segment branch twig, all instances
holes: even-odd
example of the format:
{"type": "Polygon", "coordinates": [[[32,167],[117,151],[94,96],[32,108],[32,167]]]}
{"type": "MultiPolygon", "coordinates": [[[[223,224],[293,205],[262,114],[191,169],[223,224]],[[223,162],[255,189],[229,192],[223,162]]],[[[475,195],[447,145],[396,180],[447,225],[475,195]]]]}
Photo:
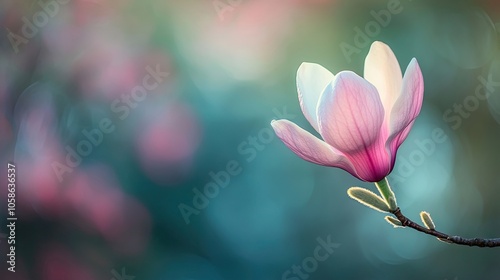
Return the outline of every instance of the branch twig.
{"type": "Polygon", "coordinates": [[[487,239],[477,238],[465,238],[458,236],[451,236],[447,234],[431,229],[421,226],[408,218],[402,214],[399,207],[395,210],[390,212],[401,222],[403,227],[409,227],[426,234],[431,235],[436,237],[442,241],[449,243],[461,245],[473,246],[482,247],[500,247],[500,238],[487,239]]]}

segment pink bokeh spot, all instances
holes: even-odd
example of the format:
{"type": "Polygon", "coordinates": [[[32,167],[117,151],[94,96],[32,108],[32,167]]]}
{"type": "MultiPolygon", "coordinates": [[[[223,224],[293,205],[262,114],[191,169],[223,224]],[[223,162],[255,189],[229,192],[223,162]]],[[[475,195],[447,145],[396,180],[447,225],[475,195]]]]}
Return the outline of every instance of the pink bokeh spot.
{"type": "Polygon", "coordinates": [[[64,162],[63,149],[60,144],[59,140],[55,137],[55,130],[54,123],[55,117],[52,112],[52,107],[39,104],[34,108],[30,108],[19,120],[19,128],[15,154],[15,162],[17,166],[22,166],[23,170],[29,170],[29,176],[17,176],[17,191],[21,194],[18,195],[17,206],[22,213],[25,219],[32,216],[35,212],[39,215],[47,217],[58,217],[63,211],[62,190],[61,185],[58,181],[51,164],[55,161],[64,162]]]}
{"type": "Polygon", "coordinates": [[[139,201],[123,192],[110,170],[104,166],[95,166],[86,170],[78,170],[65,192],[66,209],[68,210],[67,218],[81,227],[87,230],[91,233],[97,233],[103,236],[117,252],[127,255],[133,255],[140,254],[145,248],[149,239],[149,235],[151,226],[151,219],[149,213],[139,201]]]}
{"type": "Polygon", "coordinates": [[[78,260],[69,250],[58,244],[46,244],[38,255],[37,261],[38,275],[42,280],[92,280],[97,279],[90,269],[78,260]]]}
{"type": "Polygon", "coordinates": [[[123,94],[129,94],[134,86],[141,84],[140,73],[144,69],[137,69],[134,61],[130,56],[132,55],[119,45],[119,42],[108,41],[104,42],[97,36],[93,36],[90,43],[84,54],[75,61],[74,73],[82,92],[86,94],[87,98],[92,97],[98,97],[102,96],[110,100],[119,97],[123,94]]]}
{"type": "Polygon", "coordinates": [[[159,183],[168,183],[179,179],[178,177],[174,177],[186,172],[190,165],[195,152],[200,142],[200,127],[195,116],[189,107],[180,103],[174,103],[159,109],[162,109],[145,123],[145,127],[139,134],[137,141],[137,151],[140,162],[143,169],[148,176],[159,183]]]}

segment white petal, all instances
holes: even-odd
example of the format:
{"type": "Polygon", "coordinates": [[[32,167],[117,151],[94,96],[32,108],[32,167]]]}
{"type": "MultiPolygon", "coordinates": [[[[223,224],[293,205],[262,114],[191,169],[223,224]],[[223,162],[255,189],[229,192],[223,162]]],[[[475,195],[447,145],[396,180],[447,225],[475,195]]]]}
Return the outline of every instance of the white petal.
{"type": "Polygon", "coordinates": [[[401,92],[402,78],[401,68],[400,67],[396,57],[390,47],[383,43],[377,41],[372,44],[369,52],[365,60],[364,71],[364,78],[374,85],[378,91],[386,113],[386,120],[390,118],[390,113],[394,103],[398,98],[401,92]]]}
{"type": "Polygon", "coordinates": [[[333,74],[322,66],[314,63],[302,63],[297,72],[297,86],[299,102],[303,113],[312,126],[319,132],[317,115],[316,114],[317,106],[320,96],[325,88],[334,78],[333,74]]]}

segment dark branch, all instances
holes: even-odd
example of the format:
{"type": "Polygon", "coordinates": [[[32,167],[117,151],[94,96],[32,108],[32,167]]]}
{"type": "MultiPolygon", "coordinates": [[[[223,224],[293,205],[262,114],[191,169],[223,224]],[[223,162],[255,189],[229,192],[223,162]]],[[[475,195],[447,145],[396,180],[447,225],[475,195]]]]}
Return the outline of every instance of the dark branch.
{"type": "Polygon", "coordinates": [[[477,238],[465,238],[458,236],[451,236],[444,233],[421,226],[408,218],[402,214],[399,207],[392,212],[401,223],[405,227],[409,227],[426,234],[431,235],[436,237],[440,240],[445,242],[454,244],[471,246],[484,247],[500,247],[500,238],[487,239],[477,238]]]}

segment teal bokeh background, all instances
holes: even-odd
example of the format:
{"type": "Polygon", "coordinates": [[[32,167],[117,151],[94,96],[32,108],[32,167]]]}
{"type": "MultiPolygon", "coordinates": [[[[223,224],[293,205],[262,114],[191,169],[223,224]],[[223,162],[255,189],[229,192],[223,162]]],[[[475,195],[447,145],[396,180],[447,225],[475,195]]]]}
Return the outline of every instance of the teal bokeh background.
{"type": "MultiPolygon", "coordinates": [[[[383,220],[384,215],[362,206],[348,198],[345,191],[351,186],[375,187],[359,181],[341,170],[313,165],[298,158],[271,131],[270,120],[285,117],[309,130],[313,130],[300,111],[294,79],[298,67],[303,61],[319,63],[334,73],[349,69],[361,75],[370,44],[376,40],[386,42],[395,52],[403,71],[413,57],[417,58],[423,72],[425,87],[424,105],[410,135],[400,149],[393,173],[389,177],[401,208],[414,221],[422,209],[430,212],[439,230],[468,237],[500,237],[499,209],[500,123],[500,5],[495,1],[430,1],[418,0],[352,1],[318,0],[164,1],[97,1],[81,0],[7,1],[0,3],[0,106],[1,164],[13,161],[17,168],[16,274],[6,271],[7,240],[0,237],[1,279],[123,279],[123,273],[142,279],[488,279],[499,279],[498,249],[479,249],[449,245],[408,229],[394,229],[383,220]],[[325,259],[313,261],[316,248],[329,239],[333,244],[325,259]],[[294,272],[294,265],[303,265],[302,274],[294,272]],[[205,199],[198,192],[208,192],[205,199]]],[[[6,170],[1,172],[0,215],[5,222],[7,203],[6,170]]]]}

